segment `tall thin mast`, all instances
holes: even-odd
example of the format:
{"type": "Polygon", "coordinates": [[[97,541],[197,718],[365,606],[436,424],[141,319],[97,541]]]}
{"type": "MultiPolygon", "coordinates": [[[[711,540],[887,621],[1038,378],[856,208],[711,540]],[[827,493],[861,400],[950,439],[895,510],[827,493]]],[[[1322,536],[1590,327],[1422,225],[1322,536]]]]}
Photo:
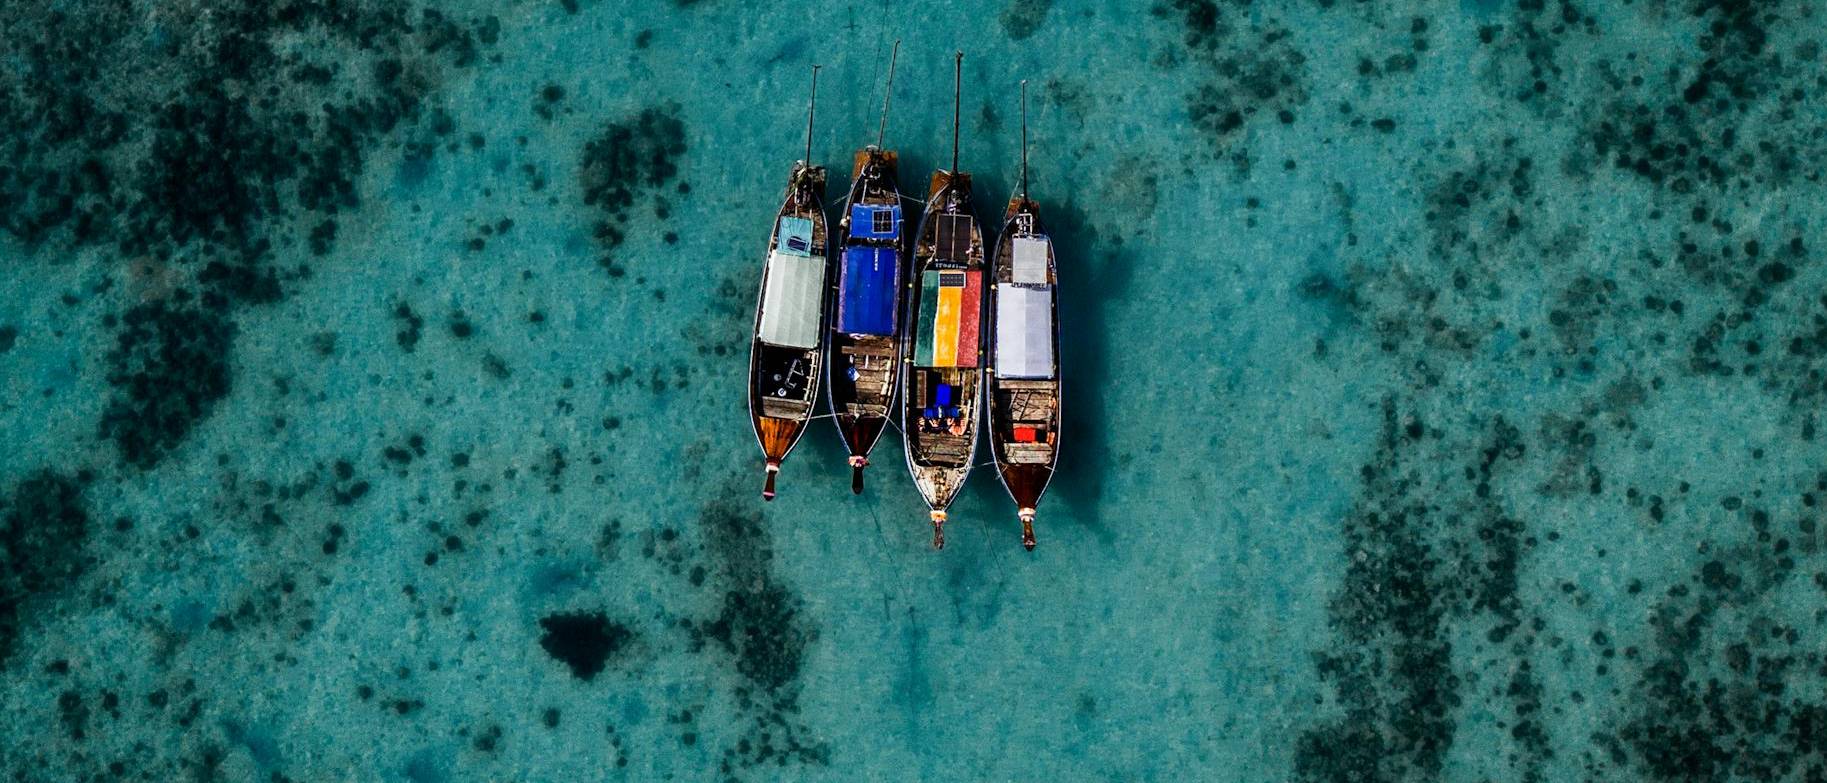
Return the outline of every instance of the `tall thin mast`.
{"type": "Polygon", "coordinates": [[[1021,93],[1022,144],[1021,201],[1025,204],[1028,200],[1028,141],[1026,91],[1027,80],[1020,81],[1021,93]]]}
{"type": "Polygon", "coordinates": [[[815,114],[818,71],[822,67],[816,64],[812,66],[811,97],[809,102],[806,138],[806,156],[804,160],[806,167],[811,168],[811,156],[813,132],[813,125],[815,114]]]}
{"type": "Polygon", "coordinates": [[[892,84],[900,40],[897,39],[893,46],[884,97],[884,101],[879,122],[877,148],[882,147],[885,139],[885,128],[892,95],[892,84]]]}
{"type": "Polygon", "coordinates": [[[954,104],[954,141],[951,171],[955,176],[958,170],[958,156],[961,94],[961,64],[963,56],[962,50],[955,53],[954,104]]]}

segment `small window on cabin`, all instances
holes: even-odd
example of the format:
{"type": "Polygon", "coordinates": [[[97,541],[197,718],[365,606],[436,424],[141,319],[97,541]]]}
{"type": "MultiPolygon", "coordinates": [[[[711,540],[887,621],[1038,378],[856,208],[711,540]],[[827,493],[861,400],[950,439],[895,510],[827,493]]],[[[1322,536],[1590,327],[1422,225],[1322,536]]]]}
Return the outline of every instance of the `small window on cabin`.
{"type": "Polygon", "coordinates": [[[894,230],[894,216],[892,210],[879,209],[872,212],[872,233],[879,234],[892,234],[894,230]]]}

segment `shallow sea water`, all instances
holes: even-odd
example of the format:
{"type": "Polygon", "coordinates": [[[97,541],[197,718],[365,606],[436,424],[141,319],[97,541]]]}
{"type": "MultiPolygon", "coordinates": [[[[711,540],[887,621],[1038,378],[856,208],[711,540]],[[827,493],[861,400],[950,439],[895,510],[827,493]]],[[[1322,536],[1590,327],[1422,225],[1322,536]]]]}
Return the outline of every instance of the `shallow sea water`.
{"type": "Polygon", "coordinates": [[[1827,781],[1827,452],[1817,428],[1827,392],[1826,7],[1807,1],[1098,2],[1047,0],[960,4],[633,2],[239,4],[24,0],[1,8],[0,319],[0,771],[10,780],[510,781],[677,780],[1827,781]],[[877,450],[865,495],[851,496],[835,430],[819,421],[785,465],[778,501],[760,502],[761,465],[742,400],[760,250],[803,132],[808,66],[823,64],[814,151],[841,193],[852,149],[872,139],[889,43],[903,39],[888,136],[912,193],[948,155],[951,51],[965,50],[961,162],[991,215],[1019,175],[1018,80],[1030,79],[1032,181],[1061,253],[1068,417],[1063,462],[1026,553],[1005,492],[982,470],[953,509],[948,548],[937,553],[892,432],[877,450]]]}

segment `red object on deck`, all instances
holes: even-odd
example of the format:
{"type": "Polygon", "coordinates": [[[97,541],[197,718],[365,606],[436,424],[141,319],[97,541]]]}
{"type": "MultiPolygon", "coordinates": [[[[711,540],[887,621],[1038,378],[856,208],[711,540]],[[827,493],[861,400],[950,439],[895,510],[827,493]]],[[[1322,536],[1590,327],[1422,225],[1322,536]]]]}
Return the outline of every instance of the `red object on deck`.
{"type": "Polygon", "coordinates": [[[1029,443],[1037,442],[1037,428],[1030,426],[1017,426],[1013,428],[1013,437],[1016,442],[1029,443]]]}

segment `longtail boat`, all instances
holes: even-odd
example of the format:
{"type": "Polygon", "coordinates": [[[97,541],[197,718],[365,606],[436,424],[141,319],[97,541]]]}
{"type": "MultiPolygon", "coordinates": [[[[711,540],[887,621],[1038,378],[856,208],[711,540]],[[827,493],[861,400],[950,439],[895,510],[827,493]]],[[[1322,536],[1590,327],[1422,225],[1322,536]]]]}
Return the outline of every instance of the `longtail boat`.
{"type": "Polygon", "coordinates": [[[809,107],[805,159],[793,165],[783,202],[773,223],[763,272],[752,343],[748,400],[755,434],[764,453],[766,476],[762,498],[772,501],[781,464],[806,430],[816,401],[824,347],[828,279],[827,224],[823,209],[826,169],[811,164],[811,146],[818,66],[814,66],[809,107]]]}
{"type": "Polygon", "coordinates": [[[877,142],[858,151],[853,157],[853,180],[838,227],[841,257],[832,298],[837,308],[830,330],[827,387],[834,419],[848,449],[853,493],[861,494],[868,457],[886,428],[897,388],[897,368],[901,359],[901,326],[898,316],[904,287],[903,258],[905,251],[901,194],[897,186],[898,155],[883,147],[898,41],[891,56],[877,142]]]}
{"type": "Polygon", "coordinates": [[[973,466],[979,423],[982,370],[982,320],[984,249],[981,230],[973,214],[970,174],[958,170],[958,123],[962,52],[955,60],[954,145],[951,169],[935,171],[930,180],[929,196],[916,237],[912,283],[908,296],[907,319],[910,325],[903,338],[906,358],[902,368],[902,420],[905,450],[910,472],[930,511],[934,548],[943,548],[947,510],[963,486],[973,466]]]}
{"type": "Polygon", "coordinates": [[[1022,173],[1019,193],[1008,203],[994,258],[990,313],[991,369],[988,373],[989,426],[991,450],[1003,484],[1018,506],[1024,547],[1031,551],[1035,546],[1033,522],[1039,502],[1053,474],[1058,457],[1061,410],[1061,385],[1058,358],[1059,332],[1056,267],[1053,244],[1045,232],[1037,204],[1029,198],[1028,183],[1025,80],[1022,84],[1022,173]]]}

